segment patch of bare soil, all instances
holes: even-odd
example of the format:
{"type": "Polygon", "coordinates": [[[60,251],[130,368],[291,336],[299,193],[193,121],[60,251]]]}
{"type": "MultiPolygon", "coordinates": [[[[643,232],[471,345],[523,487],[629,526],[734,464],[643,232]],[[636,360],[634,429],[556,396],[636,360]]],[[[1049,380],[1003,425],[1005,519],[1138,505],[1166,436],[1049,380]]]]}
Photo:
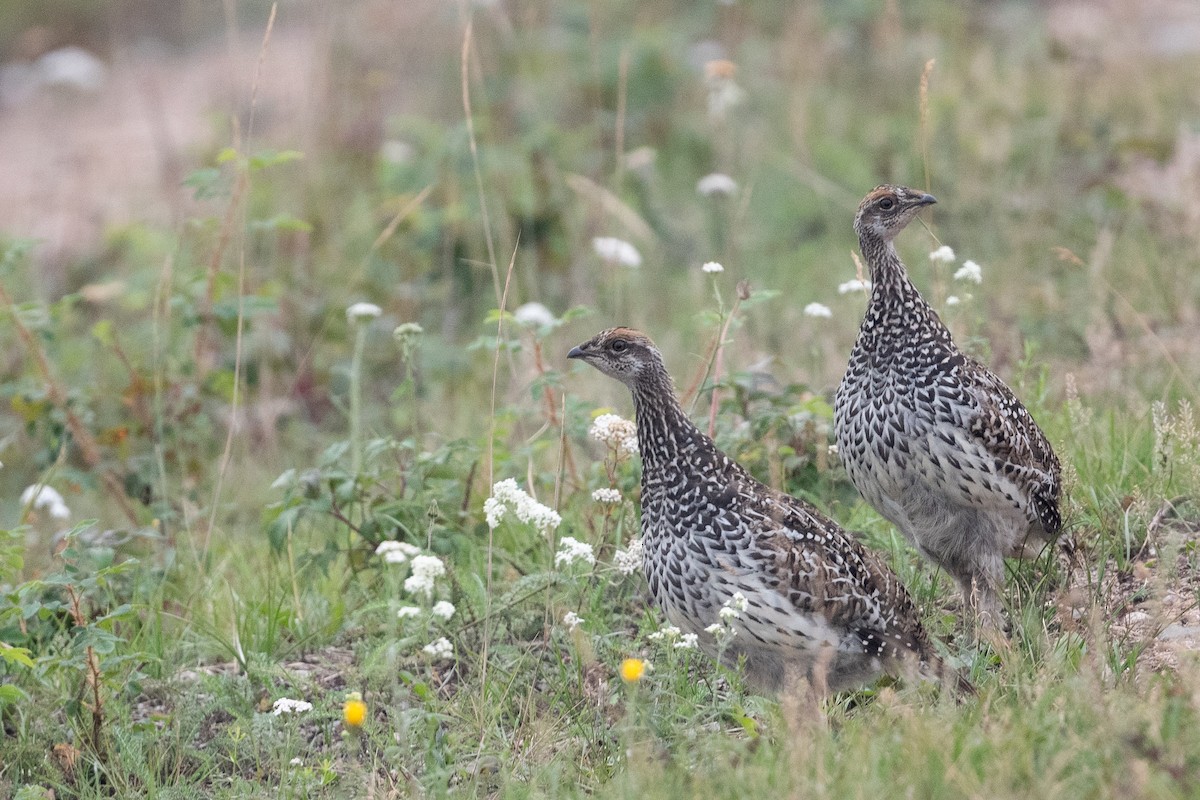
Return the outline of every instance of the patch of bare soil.
{"type": "Polygon", "coordinates": [[[1138,666],[1143,673],[1178,670],[1187,663],[1200,663],[1200,554],[1195,547],[1200,521],[1195,513],[1184,516],[1184,501],[1165,502],[1149,523],[1145,544],[1124,569],[1111,559],[1101,566],[1076,567],[1070,577],[1070,587],[1060,605],[1060,619],[1067,630],[1089,625],[1088,615],[1093,613],[1112,641],[1123,645],[1124,649],[1139,651],[1138,666]]]}

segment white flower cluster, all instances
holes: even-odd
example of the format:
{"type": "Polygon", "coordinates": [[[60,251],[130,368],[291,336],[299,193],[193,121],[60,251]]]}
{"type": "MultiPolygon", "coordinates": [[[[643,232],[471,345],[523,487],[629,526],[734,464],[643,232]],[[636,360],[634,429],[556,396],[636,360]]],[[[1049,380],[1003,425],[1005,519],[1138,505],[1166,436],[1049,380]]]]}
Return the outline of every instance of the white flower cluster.
{"type": "Polygon", "coordinates": [[[311,710],[313,706],[310,702],[285,698],[280,698],[273,703],[272,710],[272,714],[277,716],[282,714],[303,713],[311,710]]]}
{"type": "Polygon", "coordinates": [[[956,257],[953,249],[946,245],[942,245],[929,254],[930,260],[936,263],[950,263],[954,262],[956,257]]]}
{"type": "Polygon", "coordinates": [[[740,592],[735,592],[733,596],[724,603],[718,614],[722,621],[740,618],[742,612],[746,610],[748,606],[748,602],[745,596],[740,592]]]}
{"type": "Polygon", "coordinates": [[[661,627],[658,631],[648,634],[647,638],[653,641],[669,643],[674,649],[696,649],[698,645],[698,635],[694,633],[684,633],[676,626],[668,624],[661,627]]]}
{"type": "Polygon", "coordinates": [[[397,564],[403,564],[420,553],[420,549],[411,543],[392,540],[388,540],[380,543],[375,550],[375,554],[381,556],[386,563],[397,564]]]}
{"type": "Polygon", "coordinates": [[[722,273],[724,270],[724,266],[717,262],[711,261],[703,264],[701,268],[703,272],[713,274],[722,273]]]}
{"type": "Polygon", "coordinates": [[[428,655],[434,660],[448,660],[454,657],[454,649],[452,643],[444,637],[442,637],[422,647],[422,652],[428,655]]]}
{"type": "Polygon", "coordinates": [[[623,574],[628,575],[632,574],[642,567],[644,550],[641,538],[633,537],[630,541],[627,549],[619,550],[614,554],[613,561],[614,566],[623,574]]]}
{"type": "Polygon", "coordinates": [[[422,611],[421,607],[413,606],[402,606],[397,612],[397,617],[401,619],[412,618],[418,617],[422,611]]]}
{"type": "Polygon", "coordinates": [[[614,448],[620,456],[632,455],[638,453],[638,446],[636,426],[634,422],[625,419],[615,414],[608,413],[597,416],[594,420],[589,432],[591,437],[614,448]]]}
{"type": "Polygon", "coordinates": [[[856,278],[839,284],[838,289],[838,294],[846,294],[854,292],[861,291],[865,293],[870,291],[872,286],[871,282],[867,280],[863,280],[856,278]]]}
{"type": "Polygon", "coordinates": [[[661,627],[658,631],[648,634],[647,638],[652,641],[662,641],[664,640],[671,641],[680,636],[681,630],[676,626],[668,624],[661,627]]]}
{"type": "Polygon", "coordinates": [[[431,598],[436,578],[443,576],[446,572],[445,566],[440,558],[430,555],[416,555],[411,562],[411,573],[404,583],[404,589],[412,595],[424,595],[427,600],[431,598]]]}
{"type": "Polygon", "coordinates": [[[585,620],[573,611],[568,611],[563,615],[562,622],[564,626],[566,626],[569,631],[573,631],[581,624],[585,621],[585,620]]]}
{"type": "Polygon", "coordinates": [[[704,631],[715,637],[719,646],[725,646],[737,633],[737,629],[731,626],[732,621],[738,619],[748,606],[748,602],[745,596],[739,592],[735,592],[733,596],[724,603],[718,614],[720,621],[706,627],[704,631]]]}
{"type": "Polygon", "coordinates": [[[36,510],[45,509],[53,519],[67,520],[71,514],[70,510],[60,493],[51,486],[43,484],[35,484],[25,488],[20,497],[20,501],[23,507],[32,503],[32,508],[36,510]]]}
{"type": "Polygon", "coordinates": [[[605,505],[615,505],[621,503],[621,495],[618,489],[612,488],[601,488],[593,491],[591,497],[596,502],[605,505]]]}
{"type": "Polygon", "coordinates": [[[731,195],[737,192],[738,186],[735,180],[723,173],[711,173],[698,180],[695,190],[701,195],[707,197],[718,195],[731,195]]]}
{"type": "Polygon", "coordinates": [[[366,302],[359,302],[351,305],[346,309],[347,319],[352,324],[357,324],[361,322],[368,322],[372,319],[377,318],[381,315],[382,309],[377,305],[366,302]]]}
{"type": "Polygon", "coordinates": [[[811,302],[804,307],[803,312],[806,316],[821,318],[832,318],[832,310],[826,305],[816,302],[811,302]]]}
{"type": "Polygon", "coordinates": [[[980,265],[971,260],[967,260],[963,264],[952,276],[956,280],[971,282],[978,284],[982,283],[982,273],[980,265]]]}
{"type": "Polygon", "coordinates": [[[456,611],[456,607],[448,601],[443,601],[436,602],[431,609],[431,613],[435,616],[447,621],[452,618],[456,611]]]}
{"type": "Polygon", "coordinates": [[[578,561],[583,561],[590,565],[595,565],[594,551],[591,544],[581,542],[572,537],[563,537],[560,541],[559,551],[555,554],[555,567],[566,566],[578,561]]]}
{"type": "Polygon", "coordinates": [[[613,237],[595,237],[592,241],[593,248],[598,256],[608,262],[630,268],[639,268],[642,264],[642,256],[634,245],[626,241],[613,237]]]}
{"type": "Polygon", "coordinates": [[[561,516],[552,509],[538,502],[518,486],[515,479],[509,478],[496,483],[493,487],[493,495],[484,502],[484,511],[489,527],[493,529],[498,526],[508,511],[512,510],[519,521],[526,524],[532,524],[539,532],[546,534],[556,529],[561,524],[561,516]]]}
{"type": "Polygon", "coordinates": [[[544,304],[536,302],[528,302],[518,307],[514,312],[514,318],[516,322],[526,327],[534,329],[545,327],[552,327],[557,325],[559,321],[544,304]]]}

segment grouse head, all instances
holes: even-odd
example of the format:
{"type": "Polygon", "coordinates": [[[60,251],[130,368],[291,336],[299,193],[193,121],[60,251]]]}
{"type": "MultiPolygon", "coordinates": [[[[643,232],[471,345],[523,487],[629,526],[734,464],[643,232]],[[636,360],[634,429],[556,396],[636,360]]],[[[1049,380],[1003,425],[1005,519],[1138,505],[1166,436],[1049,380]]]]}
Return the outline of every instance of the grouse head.
{"type": "Polygon", "coordinates": [[[618,327],[603,331],[587,341],[571,349],[567,358],[578,358],[633,389],[637,384],[658,377],[665,369],[660,352],[645,334],[630,328],[618,327]]]}
{"type": "Polygon", "coordinates": [[[877,187],[868,194],[861,203],[854,221],[854,228],[860,238],[867,236],[889,241],[905,228],[923,207],[938,202],[932,195],[910,188],[885,184],[877,187]]]}

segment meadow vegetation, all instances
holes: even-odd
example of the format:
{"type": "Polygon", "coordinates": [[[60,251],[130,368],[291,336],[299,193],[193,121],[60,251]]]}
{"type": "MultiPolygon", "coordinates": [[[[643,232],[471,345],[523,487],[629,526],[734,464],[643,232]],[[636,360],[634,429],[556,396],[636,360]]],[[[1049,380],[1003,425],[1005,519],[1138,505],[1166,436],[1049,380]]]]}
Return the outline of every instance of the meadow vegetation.
{"type": "MultiPolygon", "coordinates": [[[[282,4],[271,28],[319,30],[328,51],[324,123],[311,131],[280,130],[251,99],[259,74],[248,64],[240,103],[188,159],[185,214],[172,223],[130,221],[64,268],[63,292],[46,293],[38,245],[0,228],[1,395],[0,546],[0,797],[242,797],[1193,797],[1200,793],[1200,584],[1196,584],[1200,438],[1194,407],[1200,378],[1200,219],[1197,208],[1200,51],[1163,45],[1149,4],[1113,1],[1073,18],[1041,3],[589,3],[569,2],[282,4]],[[640,327],[656,339],[694,417],[761,480],[810,500],[887,556],[980,694],[962,703],[927,686],[886,682],[818,704],[760,696],[666,630],[634,563],[639,462],[608,413],[632,416],[624,387],[564,358],[569,347],[616,323],[640,327]],[[832,396],[866,303],[856,280],[852,218],[859,197],[883,180],[928,188],[940,202],[898,242],[902,255],[963,344],[1007,378],[1050,436],[1066,467],[1065,545],[1009,568],[1010,649],[975,644],[960,623],[954,588],[857,497],[832,451],[832,396]],[[391,51],[419,53],[419,69],[389,72],[391,51]]],[[[237,24],[263,38],[270,8],[247,5],[237,24]]],[[[59,2],[56,14],[91,13],[59,2]]]]}

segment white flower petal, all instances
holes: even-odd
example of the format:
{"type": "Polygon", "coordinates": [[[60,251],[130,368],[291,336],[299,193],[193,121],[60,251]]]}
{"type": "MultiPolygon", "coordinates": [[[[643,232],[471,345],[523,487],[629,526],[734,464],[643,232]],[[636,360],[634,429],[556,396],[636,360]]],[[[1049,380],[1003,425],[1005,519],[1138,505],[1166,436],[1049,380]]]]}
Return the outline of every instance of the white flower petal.
{"type": "Polygon", "coordinates": [[[706,197],[717,195],[731,195],[737,192],[738,184],[729,176],[722,173],[711,173],[701,178],[697,183],[696,189],[699,194],[706,197]]]}

